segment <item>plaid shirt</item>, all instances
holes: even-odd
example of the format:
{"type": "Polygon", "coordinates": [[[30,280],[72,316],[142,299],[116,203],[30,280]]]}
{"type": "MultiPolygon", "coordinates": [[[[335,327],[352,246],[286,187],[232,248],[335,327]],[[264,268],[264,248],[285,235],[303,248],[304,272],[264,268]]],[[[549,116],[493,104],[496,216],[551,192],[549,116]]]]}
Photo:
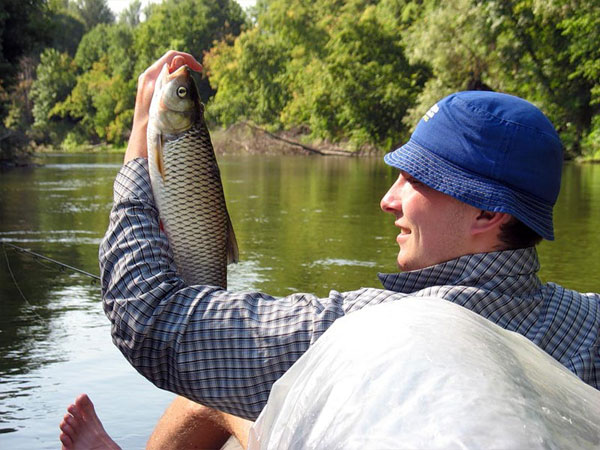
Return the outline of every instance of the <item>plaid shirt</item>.
{"type": "Polygon", "coordinates": [[[116,178],[114,202],[107,233],[100,247],[100,263],[104,309],[112,324],[113,341],[133,366],[143,375],[158,386],[201,403],[246,418],[255,419],[266,403],[272,385],[328,328],[338,318],[366,306],[402,299],[407,296],[431,296],[440,297],[469,309],[505,328],[522,334],[539,346],[590,385],[599,388],[600,378],[600,294],[579,294],[552,283],[542,284],[535,273],[540,269],[534,248],[469,255],[417,271],[379,275],[385,289],[368,288],[342,293],[332,290],[326,299],[307,294],[295,294],[279,299],[260,292],[229,292],[213,286],[186,286],[177,275],[166,237],[159,229],[158,213],[153,201],[146,160],[137,159],[124,166],[116,178]]]}

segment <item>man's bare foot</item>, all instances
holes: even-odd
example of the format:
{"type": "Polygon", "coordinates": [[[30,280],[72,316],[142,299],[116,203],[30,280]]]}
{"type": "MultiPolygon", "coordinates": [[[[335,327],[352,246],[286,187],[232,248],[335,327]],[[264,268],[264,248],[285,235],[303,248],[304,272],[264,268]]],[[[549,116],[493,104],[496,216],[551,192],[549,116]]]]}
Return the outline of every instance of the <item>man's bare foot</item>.
{"type": "Polygon", "coordinates": [[[67,408],[67,412],[59,426],[61,430],[60,438],[63,450],[116,450],[120,448],[110,437],[105,431],[101,422],[96,413],[92,402],[86,394],[82,394],[77,397],[74,403],[67,408]]]}

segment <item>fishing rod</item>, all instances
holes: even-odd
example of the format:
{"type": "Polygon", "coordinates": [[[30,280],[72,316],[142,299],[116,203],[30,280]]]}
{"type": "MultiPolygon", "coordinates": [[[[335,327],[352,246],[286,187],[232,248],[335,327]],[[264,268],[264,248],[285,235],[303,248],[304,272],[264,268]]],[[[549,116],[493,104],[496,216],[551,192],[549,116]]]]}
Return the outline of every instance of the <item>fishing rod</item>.
{"type": "Polygon", "coordinates": [[[2,242],[2,247],[7,246],[12,248],[16,250],[30,255],[34,257],[34,259],[38,259],[50,262],[57,265],[63,269],[67,269],[84,275],[95,281],[92,282],[100,281],[100,277],[94,274],[87,272],[83,270],[48,257],[32,251],[7,242],[2,242]]]}

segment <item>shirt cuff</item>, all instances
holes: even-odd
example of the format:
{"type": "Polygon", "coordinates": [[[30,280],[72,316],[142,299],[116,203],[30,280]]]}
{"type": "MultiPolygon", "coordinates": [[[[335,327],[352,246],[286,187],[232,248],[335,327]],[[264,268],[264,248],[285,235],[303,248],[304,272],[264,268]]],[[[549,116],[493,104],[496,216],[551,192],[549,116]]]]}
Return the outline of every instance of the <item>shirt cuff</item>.
{"type": "Polygon", "coordinates": [[[115,180],[114,189],[114,202],[118,203],[125,198],[134,198],[145,201],[153,201],[153,197],[148,168],[148,161],[146,158],[138,157],[126,163],[119,172],[115,180]]]}

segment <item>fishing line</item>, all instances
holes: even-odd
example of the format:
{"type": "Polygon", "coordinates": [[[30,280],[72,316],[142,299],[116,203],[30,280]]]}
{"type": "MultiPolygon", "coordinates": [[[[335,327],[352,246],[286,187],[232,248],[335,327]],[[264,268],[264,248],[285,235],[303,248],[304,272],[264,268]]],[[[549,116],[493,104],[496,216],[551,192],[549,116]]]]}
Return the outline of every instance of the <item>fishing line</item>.
{"type": "Polygon", "coordinates": [[[47,268],[51,267],[47,264],[45,264],[41,261],[47,261],[58,266],[60,271],[63,272],[67,269],[84,275],[92,279],[92,284],[94,284],[101,279],[100,277],[91,273],[85,271],[69,265],[56,260],[10,243],[2,242],[2,247],[7,267],[11,278],[21,297],[29,307],[32,313],[41,321],[45,324],[46,320],[37,313],[34,306],[30,303],[20,287],[12,270],[6,249],[7,246],[12,248],[18,251],[32,256],[35,262],[47,268]]]}
{"type": "MultiPolygon", "coordinates": [[[[24,248],[18,246],[13,244],[2,242],[3,247],[8,246],[12,247],[18,251],[26,253],[34,257],[37,262],[41,262],[37,259],[45,260],[57,265],[63,269],[68,269],[79,273],[89,277],[93,280],[92,284],[99,280],[100,282],[100,277],[91,273],[87,272],[83,270],[69,265],[48,257],[24,248]]],[[[6,256],[6,251],[4,251],[4,252],[6,256]]],[[[47,267],[47,265],[41,264],[47,267]]]]}
{"type": "Polygon", "coordinates": [[[29,307],[31,312],[45,325],[47,321],[36,312],[34,307],[28,300],[21,289],[15,277],[11,267],[4,243],[2,246],[5,259],[8,270],[13,282],[19,293],[25,302],[29,307]]]}
{"type": "MultiPolygon", "coordinates": [[[[39,266],[43,267],[48,270],[55,269],[57,269],[49,264],[47,264],[35,257],[33,258],[32,258],[39,266]]],[[[58,270],[62,272],[64,270],[61,268],[58,270]]]]}

